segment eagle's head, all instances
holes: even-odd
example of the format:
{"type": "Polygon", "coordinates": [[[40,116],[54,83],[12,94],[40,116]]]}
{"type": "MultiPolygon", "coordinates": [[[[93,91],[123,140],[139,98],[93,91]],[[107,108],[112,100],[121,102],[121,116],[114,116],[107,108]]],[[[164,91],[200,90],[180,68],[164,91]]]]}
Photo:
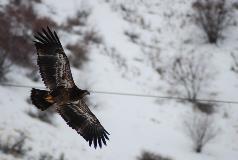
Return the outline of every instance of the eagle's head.
{"type": "Polygon", "coordinates": [[[87,95],[90,95],[90,92],[88,90],[84,90],[77,88],[79,87],[74,87],[71,93],[71,97],[73,97],[73,99],[83,98],[87,95]]]}

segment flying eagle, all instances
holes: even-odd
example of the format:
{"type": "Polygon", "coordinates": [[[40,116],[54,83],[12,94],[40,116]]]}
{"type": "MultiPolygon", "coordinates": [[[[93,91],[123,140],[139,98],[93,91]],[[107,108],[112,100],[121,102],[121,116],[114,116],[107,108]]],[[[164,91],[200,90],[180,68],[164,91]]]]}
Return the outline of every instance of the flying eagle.
{"type": "Polygon", "coordinates": [[[32,88],[31,93],[31,99],[33,104],[39,109],[43,111],[47,109],[52,106],[56,106],[57,111],[67,123],[70,127],[76,130],[85,140],[89,142],[89,147],[93,143],[96,150],[98,144],[101,149],[102,143],[106,146],[106,139],[109,140],[108,136],[109,134],[100,123],[96,117],[90,110],[87,105],[84,101],[84,97],[90,94],[89,91],[80,89],[75,85],[71,72],[70,67],[69,61],[64,51],[60,41],[55,31],[53,33],[47,26],[47,29],[42,28],[42,32],[37,32],[34,37],[35,37],[34,43],[37,51],[37,63],[39,67],[41,77],[45,85],[49,90],[49,91],[32,88]]]}

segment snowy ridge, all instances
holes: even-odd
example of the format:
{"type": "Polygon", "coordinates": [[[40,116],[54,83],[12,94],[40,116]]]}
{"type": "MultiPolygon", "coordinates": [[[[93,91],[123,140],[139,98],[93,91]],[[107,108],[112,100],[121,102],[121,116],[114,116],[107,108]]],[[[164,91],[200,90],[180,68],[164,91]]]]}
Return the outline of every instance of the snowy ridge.
{"type": "MultiPolygon", "coordinates": [[[[80,71],[72,67],[72,74],[78,86],[92,90],[163,95],[167,95],[168,84],[156,71],[156,67],[166,67],[172,57],[182,50],[187,55],[192,48],[197,53],[207,53],[210,58],[211,68],[217,74],[214,83],[207,88],[218,93],[215,99],[237,100],[238,77],[230,71],[231,58],[228,54],[238,51],[237,45],[237,36],[231,36],[232,41],[226,40],[217,46],[213,46],[205,43],[202,31],[186,18],[188,13],[192,12],[191,5],[192,1],[180,0],[147,1],[139,0],[127,1],[117,0],[97,1],[91,0],[87,2],[72,0],[61,0],[57,1],[51,0],[43,0],[44,3],[35,6],[41,15],[50,16],[59,23],[64,23],[67,17],[72,16],[82,5],[88,7],[92,10],[89,19],[88,25],[96,29],[103,38],[103,43],[99,45],[92,45],[89,57],[90,61],[80,71]],[[125,31],[139,34],[134,43],[125,35],[125,31]],[[121,7],[122,3],[131,13],[125,13],[121,7]],[[153,57],[159,52],[159,57],[153,57]]],[[[91,108],[110,135],[108,145],[99,150],[89,147],[85,140],[67,125],[59,115],[54,116],[54,126],[30,117],[26,112],[35,108],[26,101],[30,94],[30,88],[14,88],[0,86],[0,101],[1,116],[0,121],[0,135],[6,136],[17,130],[25,131],[29,137],[25,143],[33,149],[26,156],[33,157],[38,157],[40,153],[49,153],[58,157],[63,152],[67,160],[76,160],[80,159],[91,160],[129,160],[136,159],[140,154],[142,150],[148,150],[169,157],[174,160],[237,160],[238,154],[238,106],[234,104],[220,104],[213,116],[220,132],[216,138],[205,146],[204,153],[198,154],[192,150],[192,143],[183,131],[183,120],[194,111],[190,104],[177,102],[173,100],[160,100],[160,99],[98,94],[91,94],[92,105],[97,106],[91,108]],[[226,112],[229,116],[224,118],[226,112]]],[[[25,75],[30,72],[26,69],[13,66],[8,76],[9,83],[33,86],[43,86],[43,82],[33,82],[25,75]],[[18,77],[14,78],[17,73],[18,77]]],[[[77,42],[78,36],[59,32],[62,43],[77,42]]],[[[8,160],[25,158],[17,158],[0,152],[0,159],[8,160]]],[[[238,28],[233,28],[225,31],[229,35],[234,35],[238,28]]]]}

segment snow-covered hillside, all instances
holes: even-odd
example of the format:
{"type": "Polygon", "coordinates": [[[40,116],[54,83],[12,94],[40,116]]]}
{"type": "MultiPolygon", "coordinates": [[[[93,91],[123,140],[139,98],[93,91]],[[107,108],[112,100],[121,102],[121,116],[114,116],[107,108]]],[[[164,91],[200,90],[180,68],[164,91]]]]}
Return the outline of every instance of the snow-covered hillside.
{"type": "MultiPolygon", "coordinates": [[[[88,20],[87,27],[95,29],[104,41],[100,44],[91,46],[88,62],[79,70],[72,68],[73,77],[78,86],[92,90],[90,97],[92,105],[92,110],[106,129],[110,134],[110,140],[107,146],[96,150],[88,145],[85,140],[69,127],[59,115],[54,115],[54,126],[31,117],[26,113],[30,110],[34,110],[34,106],[28,103],[31,88],[20,88],[0,86],[0,142],[20,130],[27,134],[26,146],[31,148],[24,157],[15,157],[10,154],[5,154],[0,151],[0,159],[4,160],[37,158],[42,153],[49,153],[55,157],[59,157],[63,153],[66,160],[132,160],[137,158],[144,149],[175,160],[238,160],[238,104],[219,104],[211,116],[214,118],[213,125],[218,128],[216,137],[205,146],[202,153],[195,153],[190,139],[184,131],[184,119],[188,118],[194,111],[190,103],[184,103],[173,100],[131,96],[115,95],[95,93],[92,91],[116,92],[155,95],[168,96],[169,83],[155,70],[162,67],[165,71],[172,57],[179,54],[190,54],[191,49],[196,54],[204,54],[208,57],[209,69],[216,74],[214,79],[207,89],[216,93],[215,99],[237,101],[238,76],[230,70],[232,62],[230,52],[238,54],[238,30],[237,26],[232,26],[224,31],[224,39],[216,45],[208,44],[205,39],[202,30],[189,20],[188,15],[194,12],[191,6],[193,0],[135,0],[131,1],[119,0],[90,0],[86,1],[68,0],[42,0],[42,3],[36,4],[35,8],[40,14],[50,17],[60,24],[64,23],[68,17],[72,16],[82,8],[91,10],[88,20]]],[[[12,66],[9,74],[7,83],[39,87],[43,87],[43,82],[34,82],[26,75],[31,72],[27,69],[16,66],[12,66]]],[[[78,36],[73,32],[58,32],[64,46],[68,43],[77,42],[78,36]]],[[[198,98],[209,99],[205,93],[198,98]]]]}

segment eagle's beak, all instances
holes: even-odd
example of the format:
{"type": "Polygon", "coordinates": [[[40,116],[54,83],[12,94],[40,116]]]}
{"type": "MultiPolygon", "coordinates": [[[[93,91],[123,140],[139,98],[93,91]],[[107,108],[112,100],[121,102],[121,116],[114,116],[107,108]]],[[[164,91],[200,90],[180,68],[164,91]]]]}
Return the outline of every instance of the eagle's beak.
{"type": "Polygon", "coordinates": [[[86,95],[90,95],[90,92],[86,90],[85,89],[83,95],[86,96],[86,95]]]}

